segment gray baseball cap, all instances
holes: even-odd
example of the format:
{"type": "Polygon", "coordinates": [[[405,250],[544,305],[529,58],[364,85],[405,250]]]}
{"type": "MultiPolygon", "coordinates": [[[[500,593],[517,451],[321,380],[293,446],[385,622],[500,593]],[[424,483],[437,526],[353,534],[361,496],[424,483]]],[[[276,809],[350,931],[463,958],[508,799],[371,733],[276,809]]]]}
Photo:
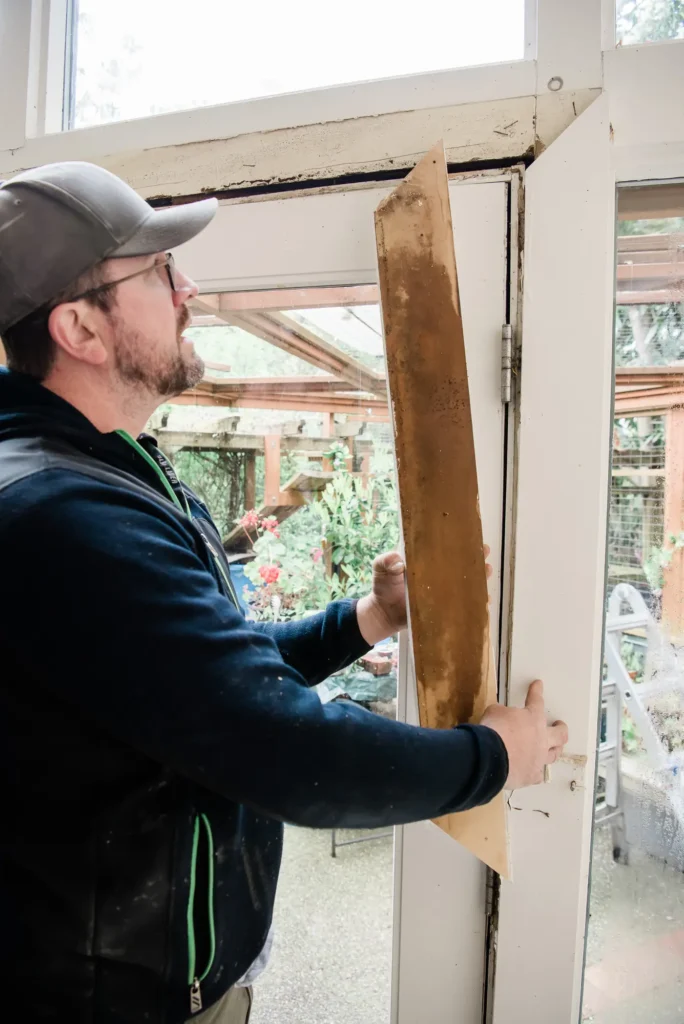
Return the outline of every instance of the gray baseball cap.
{"type": "Polygon", "coordinates": [[[121,179],[97,165],[74,161],[49,164],[22,173],[0,184],[0,334],[49,302],[84,273],[106,258],[142,256],[170,250],[194,237],[211,221],[219,205],[214,198],[155,210],[121,179]]]}

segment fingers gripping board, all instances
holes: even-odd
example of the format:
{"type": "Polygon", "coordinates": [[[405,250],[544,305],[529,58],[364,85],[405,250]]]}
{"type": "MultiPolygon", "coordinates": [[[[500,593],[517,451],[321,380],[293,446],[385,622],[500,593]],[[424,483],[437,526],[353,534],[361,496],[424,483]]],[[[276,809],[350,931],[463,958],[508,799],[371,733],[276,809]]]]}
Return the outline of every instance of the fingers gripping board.
{"type": "MultiPolygon", "coordinates": [[[[460,306],[445,154],[440,142],[378,207],[375,217],[380,286],[389,385],[394,426],[401,514],[407,567],[410,628],[415,664],[421,725],[440,729],[479,721],[486,707],[497,700],[496,673],[490,637],[487,586],[464,338],[460,306]]],[[[499,794],[488,805],[437,819],[436,824],[502,876],[510,877],[505,795],[499,794]]]]}

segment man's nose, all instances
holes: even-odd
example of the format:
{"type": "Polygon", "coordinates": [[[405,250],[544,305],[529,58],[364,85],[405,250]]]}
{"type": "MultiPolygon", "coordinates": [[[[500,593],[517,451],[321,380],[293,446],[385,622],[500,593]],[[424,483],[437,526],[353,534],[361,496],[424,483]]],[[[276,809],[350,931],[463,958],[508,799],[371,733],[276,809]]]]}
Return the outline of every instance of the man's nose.
{"type": "Polygon", "coordinates": [[[180,302],[185,303],[190,299],[194,298],[199,292],[197,284],[187,275],[176,267],[174,277],[175,289],[175,293],[179,298],[180,302]]]}

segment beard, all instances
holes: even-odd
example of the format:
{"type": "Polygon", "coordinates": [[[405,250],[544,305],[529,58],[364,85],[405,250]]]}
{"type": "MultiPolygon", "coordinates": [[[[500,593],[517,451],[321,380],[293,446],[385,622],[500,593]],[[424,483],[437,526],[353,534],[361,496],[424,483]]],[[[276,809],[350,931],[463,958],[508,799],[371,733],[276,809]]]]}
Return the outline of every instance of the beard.
{"type": "Polygon", "coordinates": [[[178,323],[176,351],[160,353],[150,351],[149,345],[141,333],[118,322],[117,326],[114,359],[116,371],[121,381],[163,399],[177,396],[200,382],[204,374],[205,366],[200,356],[189,346],[183,349],[182,334],[192,318],[185,307],[178,323]]]}

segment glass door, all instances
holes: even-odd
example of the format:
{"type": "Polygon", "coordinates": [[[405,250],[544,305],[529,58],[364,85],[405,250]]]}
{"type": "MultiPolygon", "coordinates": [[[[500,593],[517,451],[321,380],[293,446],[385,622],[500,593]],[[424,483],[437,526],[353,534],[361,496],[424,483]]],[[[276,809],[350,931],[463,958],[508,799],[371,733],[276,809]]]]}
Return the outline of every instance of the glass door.
{"type": "Polygon", "coordinates": [[[608,537],[605,656],[602,676],[601,710],[588,936],[582,1019],[590,1024],[667,1024],[684,1019],[684,716],[684,184],[621,189],[618,195],[614,407],[608,537]]]}
{"type": "MultiPolygon", "coordinates": [[[[338,595],[357,596],[368,586],[372,558],[398,543],[398,509],[378,298],[373,211],[390,188],[370,188],[319,195],[223,203],[212,226],[177,253],[178,262],[201,286],[193,327],[196,346],[207,362],[206,379],[162,412],[155,428],[183,475],[214,507],[247,613],[259,619],[303,616],[338,595]]],[[[353,1024],[469,1022],[481,1021],[486,957],[487,912],[485,868],[430,822],[385,832],[319,832],[287,827],[270,965],[255,985],[254,1024],[298,1024],[305,1020],[353,1024]]],[[[458,178],[450,187],[472,400],[483,524],[496,572],[492,585],[492,608],[499,609],[503,542],[505,415],[501,400],[501,330],[508,317],[508,224],[513,174],[458,178]]],[[[319,688],[320,699],[352,698],[374,713],[416,721],[415,693],[394,637],[362,661],[319,688]]]]}

